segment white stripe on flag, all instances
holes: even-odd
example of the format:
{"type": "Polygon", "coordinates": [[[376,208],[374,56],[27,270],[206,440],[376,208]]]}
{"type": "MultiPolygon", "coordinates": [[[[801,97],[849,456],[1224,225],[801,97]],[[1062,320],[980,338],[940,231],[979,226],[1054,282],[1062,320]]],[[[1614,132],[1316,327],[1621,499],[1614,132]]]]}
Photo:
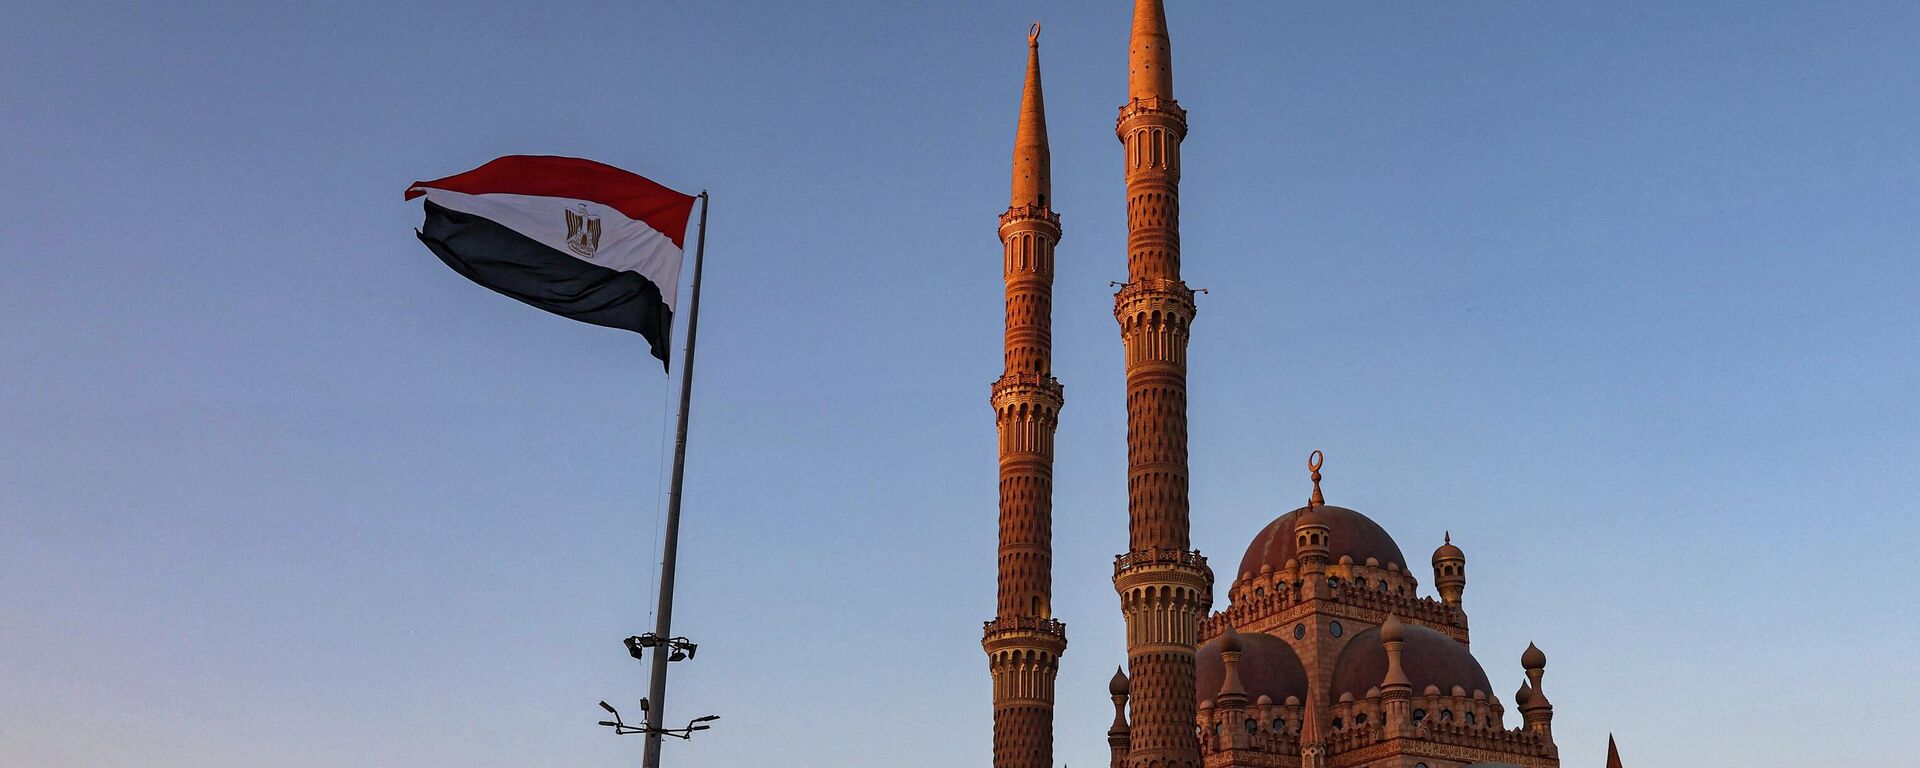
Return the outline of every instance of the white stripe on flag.
{"type": "Polygon", "coordinates": [[[655,284],[669,310],[674,309],[684,252],[665,235],[641,221],[631,219],[618,210],[596,202],[567,198],[494,193],[473,195],[423,186],[427,199],[446,208],[486,218],[567,255],[611,270],[636,272],[655,284]],[[568,210],[583,211],[598,218],[601,226],[597,246],[586,256],[568,246],[568,210]]]}

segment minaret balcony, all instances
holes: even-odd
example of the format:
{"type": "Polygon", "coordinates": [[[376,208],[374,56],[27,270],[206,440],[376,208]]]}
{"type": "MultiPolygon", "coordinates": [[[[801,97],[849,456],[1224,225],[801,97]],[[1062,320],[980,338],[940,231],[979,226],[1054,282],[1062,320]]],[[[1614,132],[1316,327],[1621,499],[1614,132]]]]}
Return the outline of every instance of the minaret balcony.
{"type": "Polygon", "coordinates": [[[1187,113],[1174,99],[1157,97],[1132,98],[1127,104],[1120,107],[1116,123],[1116,132],[1125,135],[1125,125],[1130,119],[1150,115],[1171,117],[1179,126],[1181,135],[1184,135],[1187,125],[1187,113]]]}
{"type": "Polygon", "coordinates": [[[1027,206],[1012,206],[999,217],[999,223],[1003,229],[1013,223],[1029,221],[1040,221],[1051,225],[1057,238],[1062,218],[1048,206],[1025,205],[1027,206]]]}
{"type": "Polygon", "coordinates": [[[1056,656],[1063,652],[1067,642],[1066,638],[1065,623],[1056,619],[1031,616],[1008,616],[986,621],[983,626],[983,646],[990,653],[1000,650],[1016,648],[1046,650],[1056,656]]]}
{"type": "Polygon", "coordinates": [[[992,384],[991,400],[997,410],[1008,405],[1022,403],[1045,406],[1057,412],[1063,404],[1063,387],[1057,379],[1049,375],[1030,373],[1010,373],[1003,376],[992,384]]]}
{"type": "Polygon", "coordinates": [[[1196,550],[1155,549],[1136,550],[1116,556],[1115,563],[1115,576],[1119,576],[1129,571],[1150,566],[1166,566],[1170,565],[1203,570],[1207,569],[1207,558],[1196,550]]]}
{"type": "Polygon", "coordinates": [[[1190,318],[1196,313],[1195,292],[1181,280],[1164,278],[1142,278],[1125,284],[1115,295],[1116,314],[1124,316],[1152,310],[1178,311],[1190,318]]]}

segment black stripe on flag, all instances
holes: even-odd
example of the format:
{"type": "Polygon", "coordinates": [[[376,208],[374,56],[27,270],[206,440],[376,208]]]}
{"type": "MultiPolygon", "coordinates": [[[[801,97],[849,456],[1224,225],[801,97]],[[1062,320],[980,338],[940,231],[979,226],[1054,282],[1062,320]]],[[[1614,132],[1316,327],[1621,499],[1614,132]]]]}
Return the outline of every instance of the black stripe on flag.
{"type": "Polygon", "coordinates": [[[588,323],[640,333],[649,341],[652,354],[665,364],[668,360],[672,313],[663,300],[658,286],[640,274],[598,266],[557,250],[484,217],[446,208],[425,200],[425,222],[417,237],[451,268],[482,286],[540,309],[588,323]]]}

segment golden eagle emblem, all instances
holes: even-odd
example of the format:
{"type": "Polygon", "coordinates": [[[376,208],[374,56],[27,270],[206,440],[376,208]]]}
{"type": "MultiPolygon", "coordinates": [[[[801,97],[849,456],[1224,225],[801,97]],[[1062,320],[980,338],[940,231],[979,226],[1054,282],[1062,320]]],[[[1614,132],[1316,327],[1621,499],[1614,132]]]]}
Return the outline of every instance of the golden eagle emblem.
{"type": "Polygon", "coordinates": [[[583,257],[591,257],[598,248],[602,227],[600,218],[588,212],[584,204],[565,210],[567,229],[566,242],[568,249],[583,257]]]}

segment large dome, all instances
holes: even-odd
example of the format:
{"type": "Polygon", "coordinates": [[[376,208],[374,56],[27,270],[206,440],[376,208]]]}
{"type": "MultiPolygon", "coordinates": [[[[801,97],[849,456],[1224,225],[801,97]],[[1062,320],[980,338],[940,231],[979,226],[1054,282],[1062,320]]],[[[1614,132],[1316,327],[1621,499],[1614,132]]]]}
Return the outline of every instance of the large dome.
{"type": "MultiPolygon", "coordinates": [[[[1485,672],[1464,645],[1437,631],[1418,625],[1406,624],[1402,657],[1402,667],[1417,695],[1431,685],[1446,693],[1456,686],[1470,693],[1476,690],[1493,693],[1485,672]]],[[[1335,669],[1332,694],[1336,697],[1346,692],[1363,698],[1369,689],[1379,686],[1387,671],[1387,659],[1378,628],[1370,628],[1355,635],[1342,653],[1335,669]]]]}
{"type": "MultiPolygon", "coordinates": [[[[1331,562],[1338,562],[1342,556],[1351,556],[1355,563],[1363,564],[1370,558],[1376,558],[1381,567],[1397,563],[1404,572],[1407,568],[1407,563],[1396,543],[1381,526],[1359,512],[1339,506],[1315,504],[1315,514],[1329,530],[1331,562]]],[[[1297,558],[1294,531],[1298,516],[1305,511],[1304,507],[1284,514],[1269,524],[1255,537],[1245,553],[1236,578],[1241,574],[1257,575],[1263,565],[1269,565],[1276,571],[1282,570],[1289,560],[1297,558]]]]}
{"type": "MultiPolygon", "coordinates": [[[[1263,695],[1271,697],[1273,703],[1283,703],[1290,696],[1305,700],[1308,688],[1304,668],[1291,647],[1281,638],[1261,633],[1239,633],[1242,654],[1238,667],[1239,675],[1250,702],[1263,695]]],[[[1198,704],[1215,699],[1224,680],[1226,667],[1220,655],[1224,634],[1199,647],[1196,653],[1195,680],[1198,704]]]]}

